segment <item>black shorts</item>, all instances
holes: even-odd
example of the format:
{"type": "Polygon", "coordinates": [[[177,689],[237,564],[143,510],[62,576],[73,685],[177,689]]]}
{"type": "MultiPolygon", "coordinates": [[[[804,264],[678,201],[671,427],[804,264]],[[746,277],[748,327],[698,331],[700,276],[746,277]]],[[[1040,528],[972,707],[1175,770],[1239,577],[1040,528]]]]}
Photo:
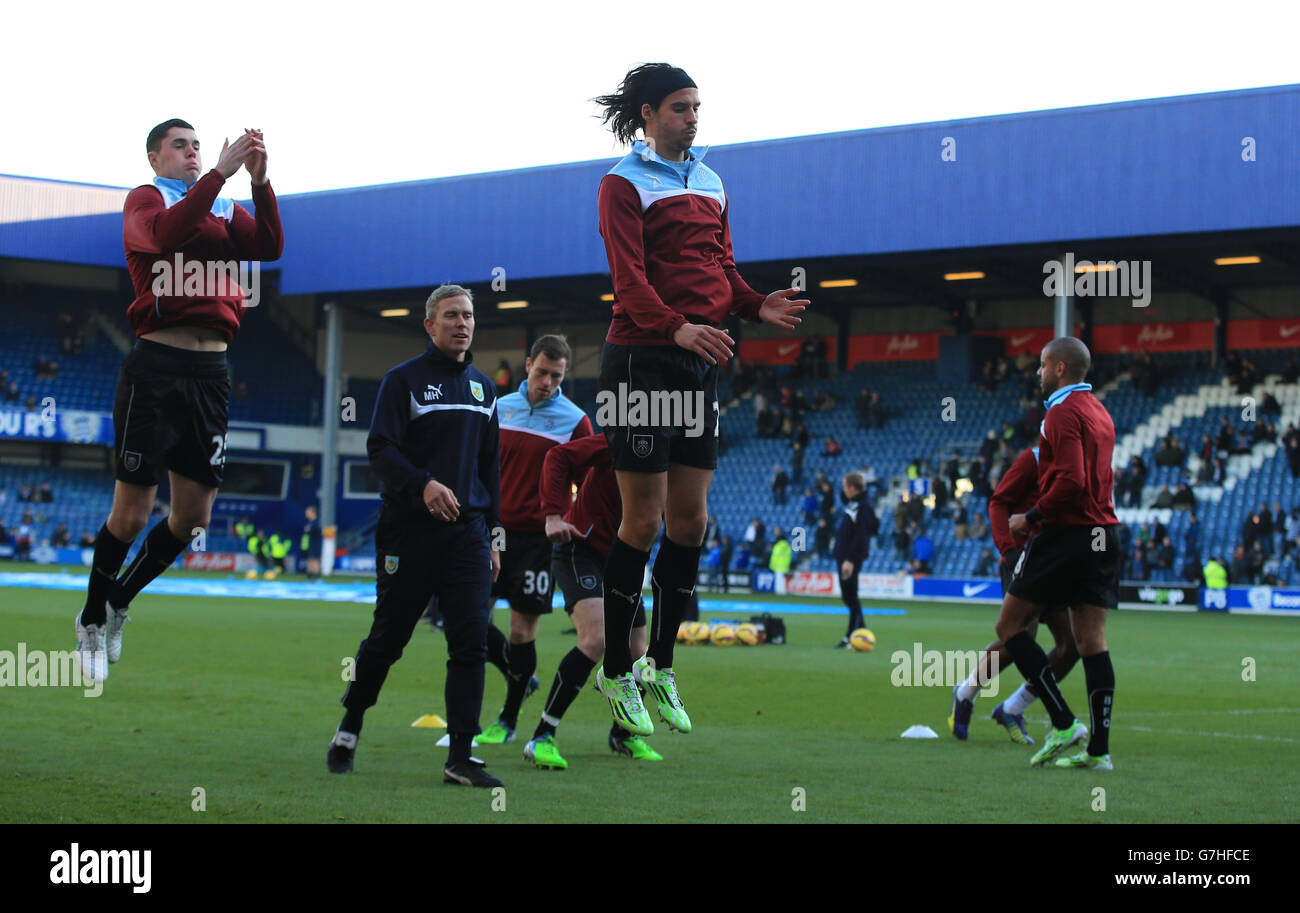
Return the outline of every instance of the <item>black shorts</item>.
{"type": "MultiPolygon", "coordinates": [[[[1000,571],[1003,594],[1009,593],[1013,576],[1013,572],[1019,557],[1023,552],[1023,548],[1014,548],[1008,554],[1008,560],[1000,562],[1000,571]]],[[[1040,610],[1040,616],[1046,616],[1049,612],[1064,611],[1069,608],[1063,604],[1043,605],[1040,610]]]]}
{"type": "MultiPolygon", "coordinates": [[[[566,612],[571,614],[577,603],[587,599],[603,599],[603,575],[606,559],[583,541],[570,541],[569,543],[555,544],[553,552],[553,564],[557,584],[563,592],[566,612]]],[[[633,628],[645,626],[646,620],[643,602],[639,602],[633,620],[633,628]]]]}
{"type": "Polygon", "coordinates": [[[655,473],[666,472],[671,463],[711,470],[717,467],[718,439],[717,365],[711,365],[702,357],[677,346],[623,346],[604,343],[600,373],[601,411],[598,416],[609,440],[614,470],[655,473]],[[602,421],[607,409],[612,421],[602,421]]]}
{"type": "Polygon", "coordinates": [[[500,553],[501,569],[497,581],[493,584],[492,596],[507,599],[512,610],[529,615],[552,614],[552,598],[554,590],[554,577],[551,566],[552,545],[544,533],[523,533],[506,530],[505,549],[500,553]]]}
{"type": "Polygon", "coordinates": [[[116,478],[120,481],[143,486],[157,486],[168,469],[208,487],[220,487],[224,470],[230,389],[226,352],[196,352],[138,339],[132,351],[127,355],[117,385],[114,408],[116,478]]]}
{"type": "Polygon", "coordinates": [[[1112,609],[1117,607],[1121,560],[1116,525],[1106,526],[1045,526],[1029,543],[1018,561],[1013,573],[1010,594],[1041,606],[1063,605],[1067,606],[1094,605],[1112,609]]]}

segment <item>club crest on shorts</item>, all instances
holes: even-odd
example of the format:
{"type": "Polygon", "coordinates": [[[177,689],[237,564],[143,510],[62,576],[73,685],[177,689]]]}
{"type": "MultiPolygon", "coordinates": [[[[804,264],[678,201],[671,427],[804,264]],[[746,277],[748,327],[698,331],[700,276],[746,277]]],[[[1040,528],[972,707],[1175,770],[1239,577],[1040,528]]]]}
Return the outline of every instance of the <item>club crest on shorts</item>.
{"type": "Polygon", "coordinates": [[[484,398],[484,392],[481,383],[471,380],[469,383],[471,393],[478,402],[483,402],[484,398]]]}
{"type": "Polygon", "coordinates": [[[579,584],[582,589],[589,590],[594,590],[596,587],[596,579],[595,575],[584,575],[579,577],[579,584]]]}
{"type": "Polygon", "coordinates": [[[632,437],[632,449],[634,454],[640,458],[645,458],[652,452],[654,440],[652,435],[637,434],[632,437]]]}
{"type": "Polygon", "coordinates": [[[134,472],[141,466],[141,453],[132,451],[125,451],[123,455],[123,467],[128,472],[134,472]]]}
{"type": "Polygon", "coordinates": [[[387,574],[392,575],[397,572],[399,564],[399,556],[394,556],[390,555],[385,557],[384,569],[387,574]]]}

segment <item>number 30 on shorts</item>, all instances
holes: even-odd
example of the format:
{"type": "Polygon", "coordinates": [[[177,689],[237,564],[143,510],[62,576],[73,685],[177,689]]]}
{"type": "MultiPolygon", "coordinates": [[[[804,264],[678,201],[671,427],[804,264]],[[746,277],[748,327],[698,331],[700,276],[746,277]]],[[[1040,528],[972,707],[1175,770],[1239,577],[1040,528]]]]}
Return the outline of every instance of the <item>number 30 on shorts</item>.
{"type": "Polygon", "coordinates": [[[539,571],[527,570],[524,575],[523,594],[528,595],[543,595],[549,592],[549,586],[550,578],[549,571],[539,571]]]}

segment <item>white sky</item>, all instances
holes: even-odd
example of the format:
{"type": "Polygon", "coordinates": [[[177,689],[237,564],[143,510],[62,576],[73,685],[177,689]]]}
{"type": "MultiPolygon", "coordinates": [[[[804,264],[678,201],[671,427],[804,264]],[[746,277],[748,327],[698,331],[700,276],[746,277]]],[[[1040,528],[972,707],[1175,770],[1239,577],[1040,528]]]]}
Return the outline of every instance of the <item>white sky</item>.
{"type": "MultiPolygon", "coordinates": [[[[630,65],[663,59],[686,69],[701,87],[700,144],[707,145],[1143,98],[1300,82],[1294,45],[1300,8],[1291,2],[1094,2],[1082,5],[1035,2],[820,2],[497,2],[224,2],[198,5],[128,2],[38,3],[6,6],[0,65],[0,172],[130,187],[151,178],[143,146],[149,127],[175,115],[194,123],[205,148],[204,169],[214,165],[223,140],[248,125],[265,131],[271,180],[280,194],[602,158],[620,155],[588,99],[614,90],[630,65]]],[[[248,195],[247,174],[242,172],[227,185],[234,196],[248,195]]]]}

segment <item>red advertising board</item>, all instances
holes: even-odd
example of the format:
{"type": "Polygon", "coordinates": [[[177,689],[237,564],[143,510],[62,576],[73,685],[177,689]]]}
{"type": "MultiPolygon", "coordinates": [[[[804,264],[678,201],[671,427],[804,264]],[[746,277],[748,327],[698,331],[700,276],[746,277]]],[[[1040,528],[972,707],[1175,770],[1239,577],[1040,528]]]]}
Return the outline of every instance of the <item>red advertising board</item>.
{"type": "Polygon", "coordinates": [[[1227,345],[1230,350],[1249,349],[1288,348],[1300,346],[1300,316],[1288,319],[1262,319],[1233,321],[1228,324],[1227,345]]]}
{"type": "Polygon", "coordinates": [[[237,562],[237,555],[229,553],[189,552],[184,556],[183,563],[184,568],[190,570],[235,571],[237,562]]]}
{"type": "Polygon", "coordinates": [[[1208,351],[1213,348],[1213,324],[1209,321],[1163,323],[1159,322],[1095,326],[1093,330],[1093,351],[1099,353],[1117,353],[1141,351],[1153,352],[1208,351]]]}
{"type": "Polygon", "coordinates": [[[848,349],[849,368],[861,362],[899,361],[908,360],[934,360],[938,358],[939,333],[900,333],[896,334],[863,334],[850,337],[848,349]]]}
{"type": "MultiPolygon", "coordinates": [[[[782,365],[795,364],[806,337],[791,337],[789,338],[763,339],[758,340],[742,339],[739,344],[739,354],[742,360],[748,364],[782,365]]],[[[826,357],[829,362],[834,362],[836,355],[836,342],[834,337],[823,337],[826,347],[826,357]]]]}

